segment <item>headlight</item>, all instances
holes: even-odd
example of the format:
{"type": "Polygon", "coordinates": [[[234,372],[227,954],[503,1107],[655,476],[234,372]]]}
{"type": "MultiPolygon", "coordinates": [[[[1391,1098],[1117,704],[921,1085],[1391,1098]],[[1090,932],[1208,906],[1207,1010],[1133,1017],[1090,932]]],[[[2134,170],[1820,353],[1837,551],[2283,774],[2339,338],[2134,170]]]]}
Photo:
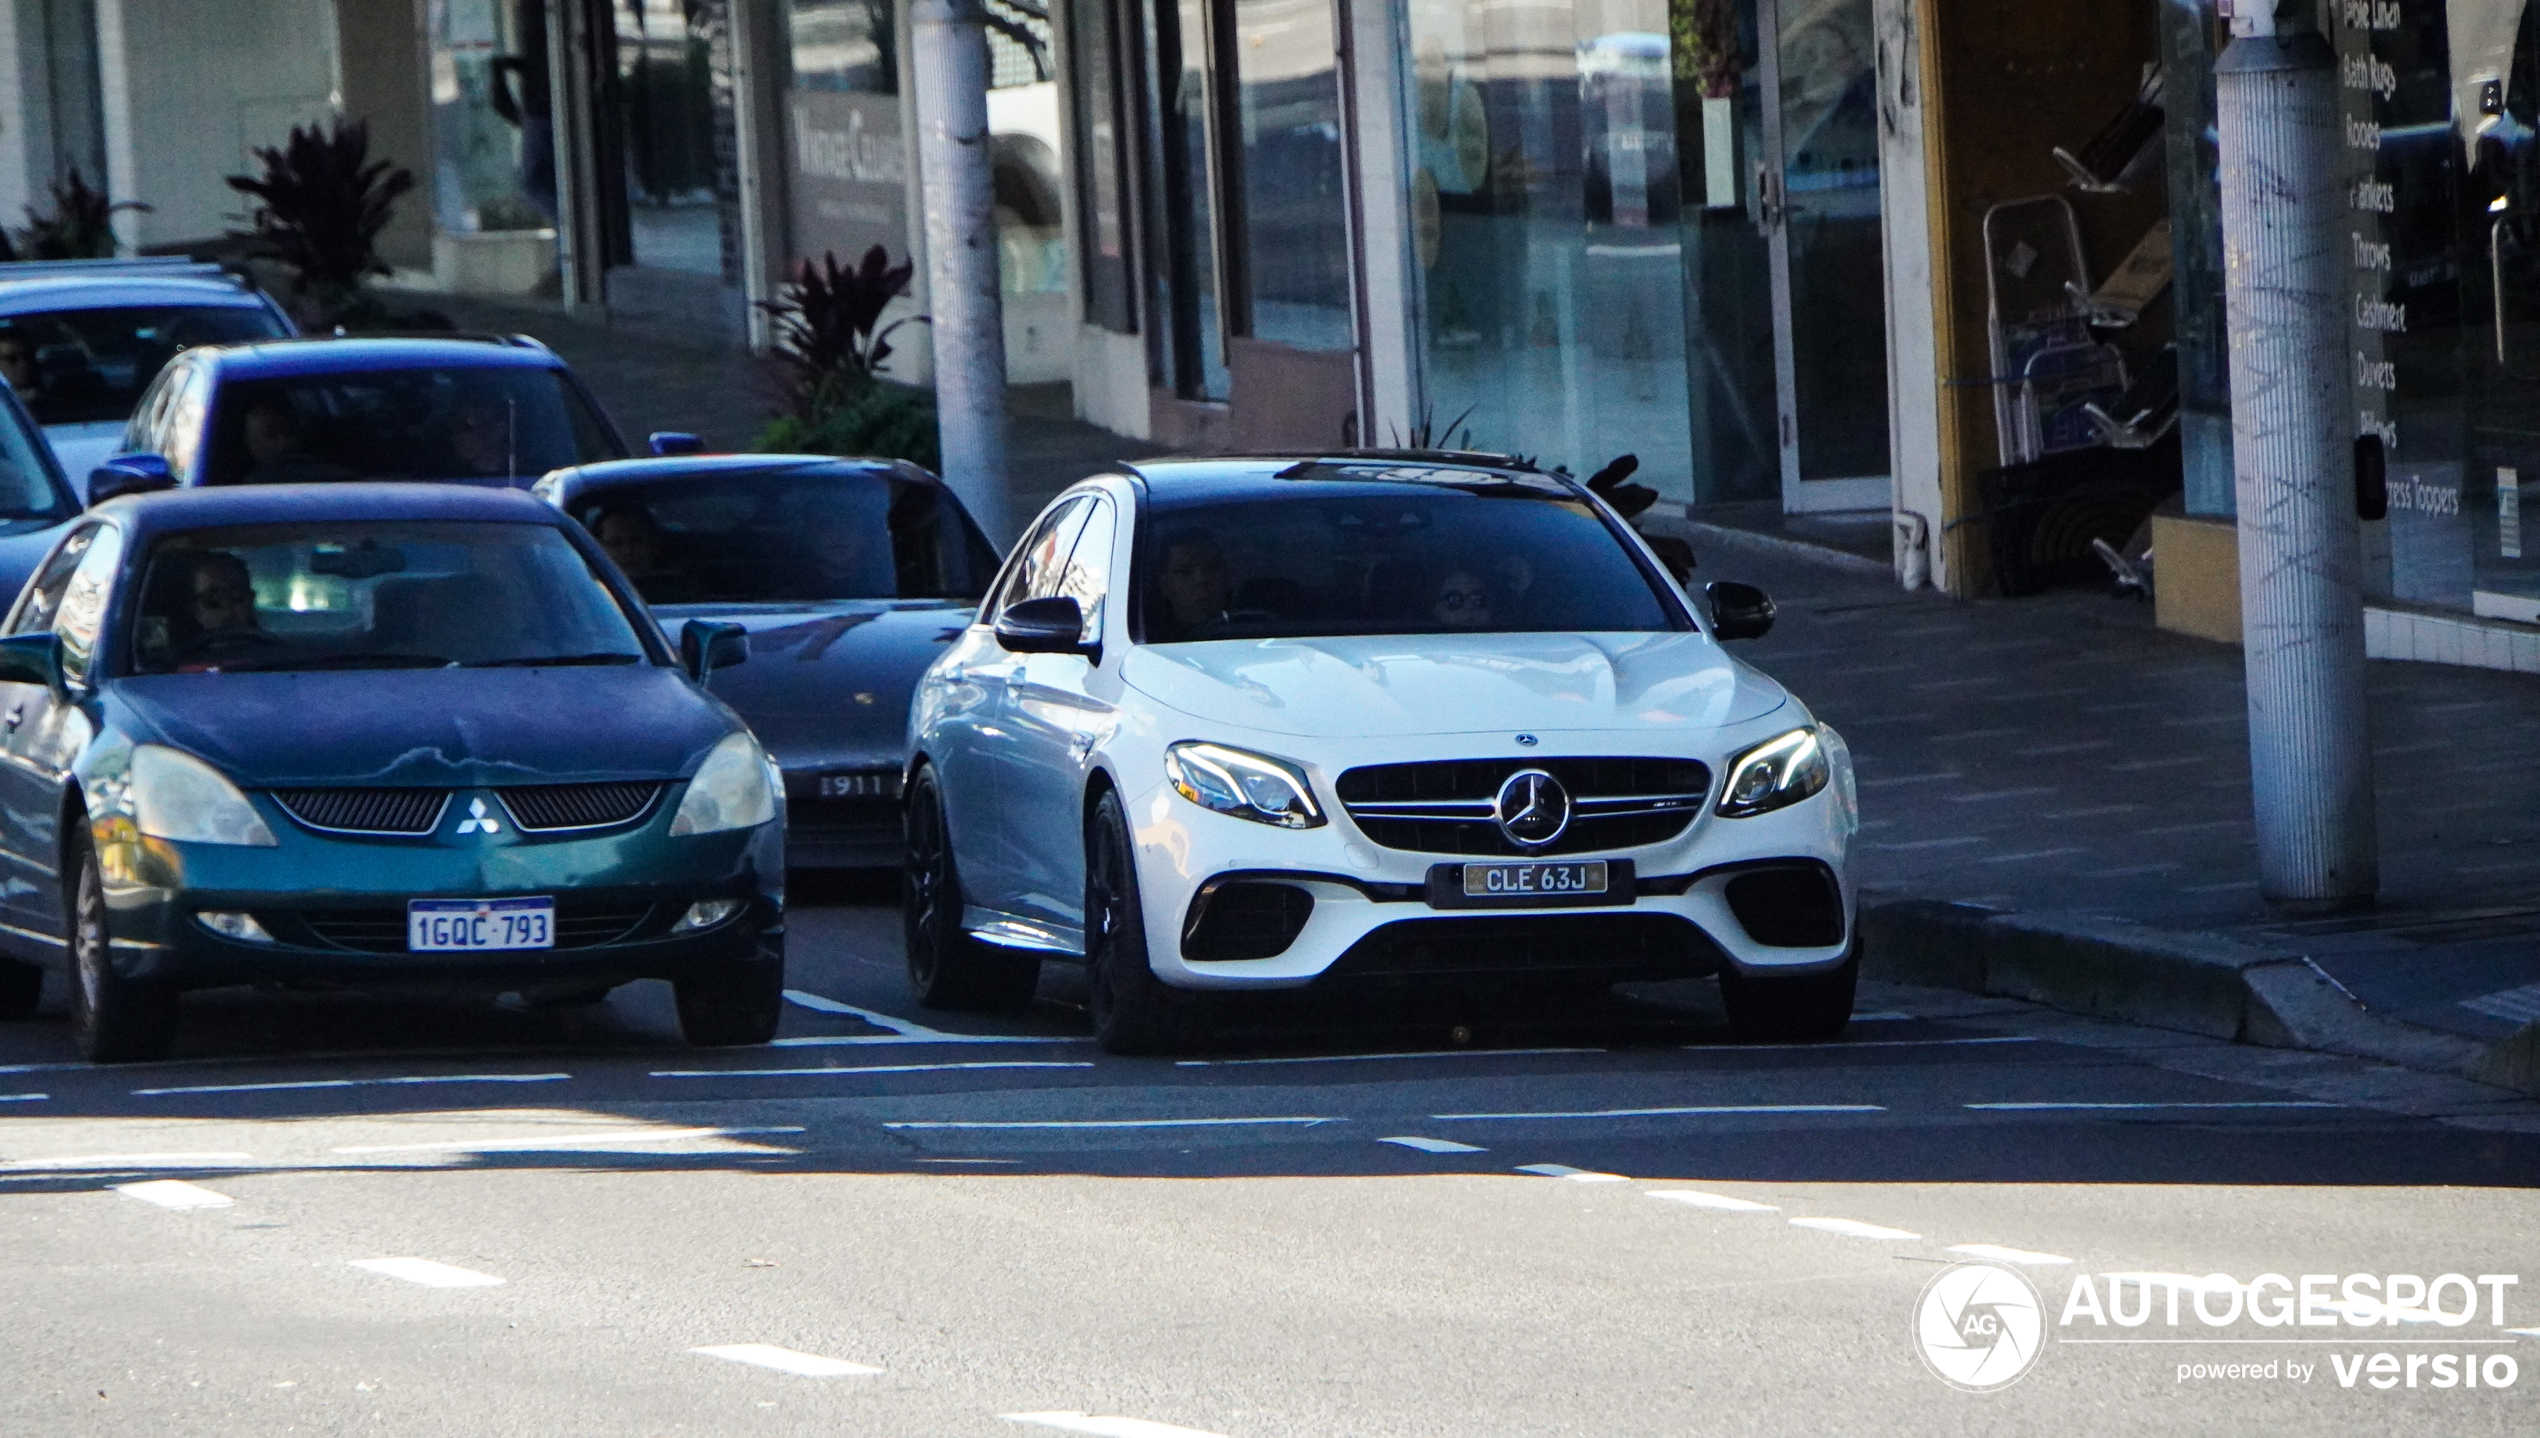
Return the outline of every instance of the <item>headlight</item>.
{"type": "Polygon", "coordinates": [[[776,810],[775,790],[770,778],[771,768],[755,740],[748,733],[734,733],[717,743],[689,783],[669,830],[672,835],[704,834],[753,827],[773,820],[776,810]]]}
{"type": "Polygon", "coordinates": [[[130,801],[137,826],[144,835],[175,841],[263,847],[277,847],[277,839],[240,790],[210,765],[181,751],[152,743],[135,746],[130,759],[130,801]]]}
{"type": "Polygon", "coordinates": [[[1729,778],[1716,812],[1725,817],[1746,817],[1761,814],[1805,800],[1823,790],[1829,781],[1831,765],[1815,728],[1796,729],[1746,750],[1732,761],[1729,778]]]}
{"type": "Polygon", "coordinates": [[[1174,790],[1190,802],[1223,814],[1293,829],[1312,828],[1326,823],[1302,770],[1284,761],[1206,742],[1186,741],[1170,745],[1165,756],[1165,773],[1174,790]]]}

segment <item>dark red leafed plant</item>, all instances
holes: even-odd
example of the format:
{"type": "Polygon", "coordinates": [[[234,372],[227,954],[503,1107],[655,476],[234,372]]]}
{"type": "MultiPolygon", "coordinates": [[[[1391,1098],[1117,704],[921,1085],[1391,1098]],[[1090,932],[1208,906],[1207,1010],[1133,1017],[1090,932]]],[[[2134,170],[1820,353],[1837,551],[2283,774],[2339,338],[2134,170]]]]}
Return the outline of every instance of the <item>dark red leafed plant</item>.
{"type": "Polygon", "coordinates": [[[390,161],[369,158],[367,124],[339,119],[323,130],[315,125],[293,128],[285,145],[253,150],[263,174],[227,176],[229,186],[259,201],[252,214],[251,254],[281,263],[293,272],[293,292],[329,317],[357,307],[365,279],[392,272],[377,250],[377,238],[393,216],[396,199],[415,187],[415,175],[390,161]]]}
{"type": "Polygon", "coordinates": [[[26,210],[28,226],[17,234],[17,258],[32,260],[64,260],[114,257],[119,246],[111,225],[114,214],[124,211],[148,212],[151,206],[134,201],[112,202],[104,191],[91,189],[75,166],[66,175],[49,184],[52,210],[48,213],[29,206],[26,210]]]}
{"type": "Polygon", "coordinates": [[[761,305],[774,319],[773,358],[779,370],[789,412],[807,422],[817,422],[825,411],[849,400],[893,352],[888,337],[907,319],[876,329],[889,302],[907,292],[914,261],[892,264],[884,247],[875,245],[854,265],[841,267],[834,252],[801,262],[778,298],[761,305]]]}

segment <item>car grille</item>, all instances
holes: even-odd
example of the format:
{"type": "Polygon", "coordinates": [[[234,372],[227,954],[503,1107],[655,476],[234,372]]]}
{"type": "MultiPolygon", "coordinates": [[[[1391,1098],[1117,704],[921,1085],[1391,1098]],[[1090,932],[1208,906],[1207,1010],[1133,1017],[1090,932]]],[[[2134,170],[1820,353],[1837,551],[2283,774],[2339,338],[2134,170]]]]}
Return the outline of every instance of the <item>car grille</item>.
{"type": "Polygon", "coordinates": [[[508,787],[496,791],[516,825],[526,833],[606,827],[632,821],[650,808],[664,786],[650,782],[608,782],[508,787]]]}
{"type": "Polygon", "coordinates": [[[1607,851],[1664,842],[1677,836],[1699,815],[1709,795],[1711,771],[1699,761],[1655,758],[1584,758],[1456,760],[1359,767],[1342,773],[1336,786],[1339,799],[1359,828],[1381,847],[1408,851],[1479,857],[1519,856],[1607,851]],[[1499,788],[1511,774],[1537,768],[1554,776],[1570,794],[1574,810],[1569,825],[1552,845],[1526,850],[1511,842],[1496,824],[1493,810],[1499,788]]]}
{"type": "MultiPolygon", "coordinates": [[[[377,954],[407,953],[407,911],[401,904],[291,911],[280,914],[259,913],[257,917],[285,943],[297,942],[377,954]]],[[[653,905],[624,903],[589,905],[558,903],[555,949],[581,949],[621,942],[635,936],[652,917],[653,905]]]]}
{"type": "Polygon", "coordinates": [[[886,832],[896,834],[902,826],[901,806],[895,799],[789,799],[787,816],[789,832],[800,835],[855,835],[886,832]]]}
{"type": "Polygon", "coordinates": [[[269,791],[274,800],[295,820],[308,828],[330,832],[413,836],[432,833],[448,799],[447,789],[383,788],[288,788],[269,791]]]}

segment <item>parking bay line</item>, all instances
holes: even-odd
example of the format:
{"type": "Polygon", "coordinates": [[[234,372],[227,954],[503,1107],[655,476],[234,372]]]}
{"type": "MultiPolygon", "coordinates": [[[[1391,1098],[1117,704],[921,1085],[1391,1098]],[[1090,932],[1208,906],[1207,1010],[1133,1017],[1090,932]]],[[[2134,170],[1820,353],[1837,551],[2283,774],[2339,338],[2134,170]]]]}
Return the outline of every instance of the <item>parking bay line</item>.
{"type": "Polygon", "coordinates": [[[1467,1153],[1487,1152],[1487,1148],[1448,1140],[1416,1136],[1388,1136],[1376,1141],[1432,1154],[1467,1153]]]}
{"type": "Polygon", "coordinates": [[[1693,1190],[1652,1190],[1649,1194],[1652,1198],[1667,1200],[1693,1207],[1728,1212],[1778,1212],[1778,1207],[1748,1200],[1693,1190]]]}
{"type": "Polygon", "coordinates": [[[691,1353],[762,1367],[799,1376],[824,1378],[881,1374],[884,1369],[765,1344],[746,1343],[740,1344],[700,1346],[689,1349],[691,1353]]]}
{"type": "Polygon", "coordinates": [[[31,1102],[48,1101],[51,1096],[47,1093],[21,1093],[17,1094],[0,1095],[0,1103],[31,1102]]]}
{"type": "Polygon", "coordinates": [[[612,1144],[676,1142],[706,1138],[769,1134],[792,1134],[805,1132],[803,1126],[769,1126],[638,1130],[624,1133],[596,1132],[536,1137],[437,1141],[405,1144],[348,1146],[329,1150],[340,1155],[369,1155],[434,1152],[499,1152],[597,1148],[612,1144]]]}
{"type": "Polygon", "coordinates": [[[1628,1176],[1606,1172],[1586,1170],[1555,1163],[1520,1165],[1515,1171],[1571,1181],[1592,1183],[1629,1181],[1628,1176]]]}
{"type": "Polygon", "coordinates": [[[1108,1415],[1091,1415],[1077,1411],[1001,1414],[1003,1421],[1034,1425],[1103,1438],[1223,1438],[1211,1432],[1146,1420],[1108,1415]]]}
{"type": "Polygon", "coordinates": [[[114,1192],[164,1208],[179,1210],[209,1209],[233,1206],[234,1200],[227,1195],[180,1180],[163,1179],[113,1185],[114,1192]]]}
{"type": "Polygon", "coordinates": [[[2323,1101],[2137,1102],[2033,1101],[2029,1102],[1993,1102],[1964,1104],[1964,1108],[1972,1110],[2024,1112],[2068,1111],[2220,1110],[2251,1109],[2339,1109],[2345,1105],[2323,1101]]]}
{"type": "Polygon", "coordinates": [[[1881,1105],[1724,1105],[1639,1108],[1590,1111],[1562,1111],[1432,1114],[1430,1118],[1440,1121],[1577,1120],[1675,1116],[1871,1113],[1888,1111],[1881,1105]]]}
{"type": "Polygon", "coordinates": [[[1252,1117],[1163,1119],[948,1121],[887,1121],[880,1126],[892,1130],[1049,1130],[1072,1129],[1162,1129],[1166,1128],[1265,1125],[1311,1126],[1349,1121],[1345,1118],[1324,1116],[1252,1117]]]}
{"type": "Polygon", "coordinates": [[[453,1288],[498,1286],[506,1282],[502,1278],[417,1257],[392,1257],[388,1258],[350,1261],[350,1266],[430,1287],[453,1288]]]}
{"type": "Polygon", "coordinates": [[[2040,1041],[2034,1036],[2013,1036],[1961,1037],[1897,1040],[1836,1041],[1764,1044],[1713,1044],[1680,1046],[1684,1051],[1703,1052],[1729,1052],[1787,1050],[1838,1050],[1895,1047],[1962,1046],[2034,1043],[2040,1041]]]}
{"type": "Polygon", "coordinates": [[[1920,1235],[1906,1231],[1844,1218],[1818,1217],[1803,1217],[1788,1220],[1791,1225],[1844,1236],[1881,1241],[1910,1241],[1919,1239],[1920,1235]]]}
{"type": "Polygon", "coordinates": [[[1094,1067],[1091,1061],[1018,1061],[984,1061],[925,1064],[752,1069],[653,1071],[648,1077],[663,1079],[683,1079],[741,1077],[786,1077],[883,1074],[985,1070],[1042,1069],[1081,1069],[1094,1067]]]}
{"type": "Polygon", "coordinates": [[[1952,1246],[1944,1250],[1949,1253],[2032,1266],[2065,1265],[2074,1262],[2069,1258],[2052,1254],[1981,1243],[1972,1243],[1952,1246]]]}
{"type": "Polygon", "coordinates": [[[172,1152],[162,1153],[119,1154],[20,1159],[0,1162],[0,1172],[27,1173],[106,1169],[197,1168],[254,1166],[257,1162],[252,1155],[242,1152],[172,1152]]]}
{"type": "Polygon", "coordinates": [[[413,1086],[455,1084],[509,1084],[569,1081],[573,1076],[564,1072],[535,1074],[478,1074],[407,1076],[372,1078],[347,1078],[243,1084],[147,1088],[131,1090],[132,1096],[157,1096],[340,1089],[373,1086],[413,1086]]]}
{"type": "Polygon", "coordinates": [[[1439,1051],[1415,1051],[1366,1054],[1333,1054],[1210,1060],[1176,1060],[1176,1067],[1232,1066],[1454,1058],[1585,1054],[1600,1054],[1607,1051],[1599,1048],[1554,1047],[1510,1049],[1462,1049],[1439,1051]]]}

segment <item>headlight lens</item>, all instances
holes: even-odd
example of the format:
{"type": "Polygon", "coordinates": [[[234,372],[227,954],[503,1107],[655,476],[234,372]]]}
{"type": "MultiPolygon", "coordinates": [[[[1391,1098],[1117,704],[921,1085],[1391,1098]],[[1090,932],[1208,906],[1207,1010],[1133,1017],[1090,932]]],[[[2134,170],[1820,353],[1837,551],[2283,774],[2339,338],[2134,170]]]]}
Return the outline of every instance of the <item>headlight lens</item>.
{"type": "Polygon", "coordinates": [[[1219,813],[1297,830],[1319,826],[1326,822],[1313,797],[1310,785],[1300,768],[1282,760],[1207,742],[1185,741],[1170,745],[1165,756],[1165,770],[1169,783],[1184,799],[1219,813]]]}
{"type": "Polygon", "coordinates": [[[1779,809],[1806,799],[1822,791],[1829,782],[1831,765],[1814,726],[1789,731],[1743,752],[1731,763],[1730,776],[1716,810],[1723,817],[1748,817],[1779,809]]]}
{"type": "Polygon", "coordinates": [[[263,847],[277,847],[277,839],[241,791],[221,773],[190,754],[160,745],[146,744],[134,747],[130,762],[130,800],[137,828],[145,835],[173,841],[263,847]]]}
{"type": "Polygon", "coordinates": [[[771,768],[756,741],[748,733],[733,733],[716,744],[689,784],[669,829],[672,835],[704,834],[752,827],[772,821],[776,811],[775,792],[770,778],[771,768]]]}

